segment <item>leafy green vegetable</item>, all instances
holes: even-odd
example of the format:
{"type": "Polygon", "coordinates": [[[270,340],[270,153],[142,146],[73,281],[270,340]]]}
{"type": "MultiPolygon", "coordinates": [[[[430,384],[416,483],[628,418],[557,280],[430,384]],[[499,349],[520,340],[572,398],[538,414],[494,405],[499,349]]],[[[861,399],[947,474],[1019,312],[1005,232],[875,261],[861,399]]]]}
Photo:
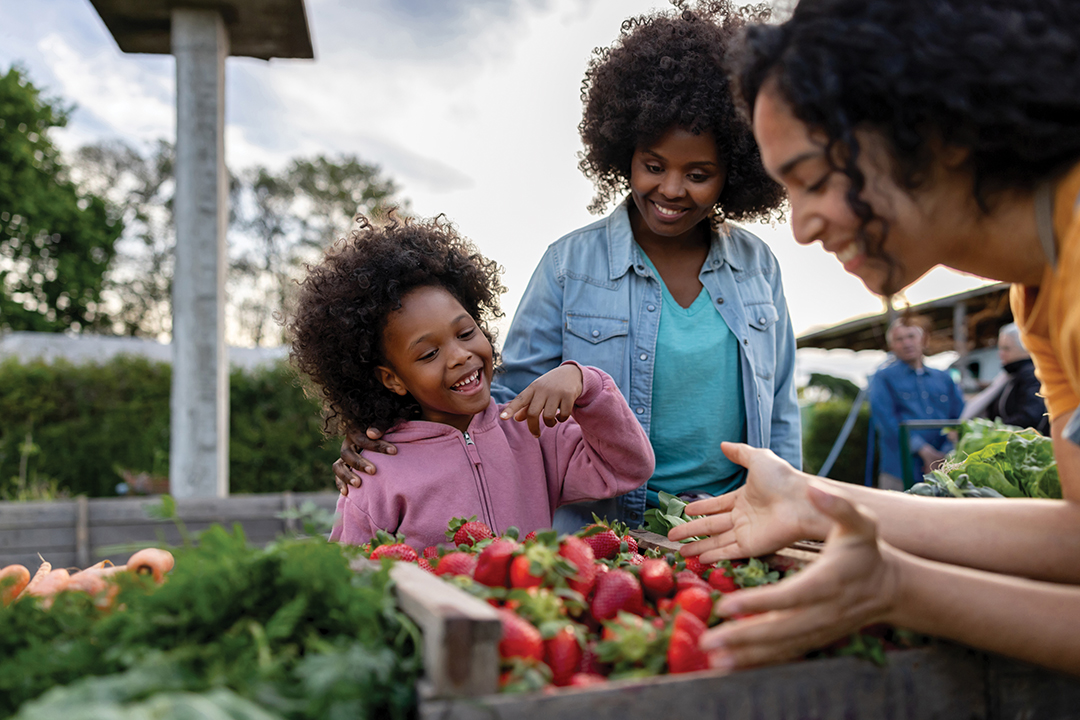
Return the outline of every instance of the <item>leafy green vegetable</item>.
{"type": "Polygon", "coordinates": [[[747,564],[734,567],[732,571],[736,583],[742,588],[754,587],[779,582],[781,573],[772,569],[762,561],[756,558],[750,558],[747,564]]]}
{"type": "MultiPolygon", "coordinates": [[[[702,516],[689,516],[685,515],[686,502],[674,495],[661,491],[658,494],[658,508],[648,508],[644,514],[644,526],[646,530],[665,536],[671,528],[702,516]]],[[[689,542],[698,538],[688,538],[682,542],[689,542]]]]}
{"type": "Polygon", "coordinates": [[[264,549],[249,547],[239,527],[232,534],[217,526],[200,534],[198,545],[175,550],[176,566],[160,588],[133,576],[124,585],[115,603],[124,609],[107,614],[96,610],[86,595],[61,593],[48,611],[24,600],[0,609],[0,718],[10,717],[23,705],[20,718],[164,718],[209,717],[235,718],[406,718],[415,710],[414,686],[422,668],[417,627],[396,609],[387,568],[354,573],[342,547],[319,538],[282,538],[264,549]],[[218,715],[198,715],[207,702],[217,708],[218,715]],[[66,710],[78,696],[88,710],[66,710]]]}

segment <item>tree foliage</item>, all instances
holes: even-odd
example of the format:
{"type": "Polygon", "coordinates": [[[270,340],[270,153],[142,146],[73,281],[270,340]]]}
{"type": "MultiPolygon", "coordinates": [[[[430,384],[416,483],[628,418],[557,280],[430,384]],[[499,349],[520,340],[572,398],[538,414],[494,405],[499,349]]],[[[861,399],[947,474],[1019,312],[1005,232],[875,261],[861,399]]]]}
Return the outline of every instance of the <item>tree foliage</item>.
{"type": "Polygon", "coordinates": [[[43,97],[41,90],[31,83],[22,69],[14,66],[0,76],[0,329],[43,331],[79,330],[97,323],[105,272],[115,253],[114,247],[123,225],[108,213],[104,200],[92,194],[84,193],[69,179],[58,149],[48,135],[51,129],[65,126],[70,112],[60,101],[43,97]]]}

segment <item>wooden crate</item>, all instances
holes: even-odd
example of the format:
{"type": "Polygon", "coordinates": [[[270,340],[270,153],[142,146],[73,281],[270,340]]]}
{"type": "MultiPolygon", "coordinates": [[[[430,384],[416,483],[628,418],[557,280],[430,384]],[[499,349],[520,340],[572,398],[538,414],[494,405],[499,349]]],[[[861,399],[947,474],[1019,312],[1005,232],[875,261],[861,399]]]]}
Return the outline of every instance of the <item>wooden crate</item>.
{"type": "MultiPolygon", "coordinates": [[[[151,506],[160,504],[161,499],[156,497],[91,499],[81,496],[73,500],[23,503],[0,502],[0,567],[17,562],[33,569],[39,564],[38,553],[56,567],[85,567],[106,557],[101,550],[110,546],[130,544],[178,543],[182,540],[175,523],[151,518],[148,512],[151,506]]],[[[234,495],[222,498],[176,500],[177,514],[190,533],[197,533],[215,523],[231,528],[236,523],[241,525],[250,543],[264,545],[284,532],[297,529],[295,520],[278,517],[281,513],[297,509],[308,501],[325,510],[333,511],[338,496],[336,492],[308,493],[285,493],[234,495]]],[[[108,553],[108,559],[118,564],[125,562],[130,552],[108,553]]]]}
{"type": "MultiPolygon", "coordinates": [[[[1063,720],[1080,716],[1080,680],[943,642],[926,648],[889,652],[885,668],[851,657],[810,660],[725,675],[714,671],[617,681],[593,687],[552,689],[539,693],[507,695],[497,694],[499,622],[493,607],[412,564],[398,563],[392,571],[400,607],[417,622],[423,632],[425,677],[419,688],[421,720],[538,720],[542,718],[587,717],[593,720],[696,720],[706,718],[726,720],[866,720],[882,718],[926,720],[1063,720]]],[[[812,562],[819,546],[811,544],[783,550],[766,560],[783,567],[812,562]]],[[[641,546],[673,548],[665,537],[635,532],[641,546]]]]}

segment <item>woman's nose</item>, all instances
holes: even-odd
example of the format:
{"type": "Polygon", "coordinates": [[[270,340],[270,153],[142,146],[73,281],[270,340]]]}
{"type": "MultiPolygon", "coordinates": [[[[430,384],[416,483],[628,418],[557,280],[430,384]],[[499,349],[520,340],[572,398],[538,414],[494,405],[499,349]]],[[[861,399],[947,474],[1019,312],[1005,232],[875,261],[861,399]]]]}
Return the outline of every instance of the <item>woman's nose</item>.
{"type": "Polygon", "coordinates": [[[664,197],[674,199],[682,197],[685,193],[685,187],[681,173],[668,172],[664,174],[659,187],[661,193],[664,197]]]}
{"type": "Polygon", "coordinates": [[[824,223],[820,215],[814,211],[805,201],[799,201],[791,200],[791,222],[792,232],[796,241],[801,244],[806,245],[823,238],[824,223]]]}

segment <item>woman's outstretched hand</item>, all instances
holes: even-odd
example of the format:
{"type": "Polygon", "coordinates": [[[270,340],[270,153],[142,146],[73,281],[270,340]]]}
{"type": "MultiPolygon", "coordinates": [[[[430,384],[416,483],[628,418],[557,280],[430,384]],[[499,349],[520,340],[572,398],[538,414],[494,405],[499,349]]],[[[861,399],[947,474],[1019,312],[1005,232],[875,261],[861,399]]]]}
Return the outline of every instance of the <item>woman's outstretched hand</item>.
{"type": "Polygon", "coordinates": [[[746,558],[773,552],[801,539],[823,539],[831,523],[825,522],[818,511],[807,498],[806,489],[809,478],[769,450],[738,443],[723,443],[722,449],[730,460],[747,468],[746,484],[734,492],[690,503],[685,509],[685,514],[706,516],[671,529],[668,534],[670,540],[677,541],[696,536],[708,536],[704,539],[685,544],[680,551],[685,556],[700,556],[701,562],[710,563],[724,559],[746,558]]]}
{"type": "Polygon", "coordinates": [[[717,613],[726,617],[756,616],[723,623],[702,635],[701,647],[709,651],[711,664],[718,669],[733,669],[765,665],[797,658],[867,626],[887,619],[899,595],[898,551],[877,538],[876,520],[820,481],[810,481],[806,494],[816,508],[834,523],[820,557],[793,577],[772,585],[742,590],[726,595],[716,606],[717,613]]]}
{"type": "Polygon", "coordinates": [[[374,428],[368,428],[366,433],[350,432],[343,441],[341,448],[341,457],[333,463],[335,482],[340,493],[347,496],[350,487],[360,488],[362,484],[361,472],[373,476],[376,472],[376,467],[359,453],[367,451],[383,454],[396,454],[396,447],[392,444],[381,440],[382,432],[374,428]]]}

